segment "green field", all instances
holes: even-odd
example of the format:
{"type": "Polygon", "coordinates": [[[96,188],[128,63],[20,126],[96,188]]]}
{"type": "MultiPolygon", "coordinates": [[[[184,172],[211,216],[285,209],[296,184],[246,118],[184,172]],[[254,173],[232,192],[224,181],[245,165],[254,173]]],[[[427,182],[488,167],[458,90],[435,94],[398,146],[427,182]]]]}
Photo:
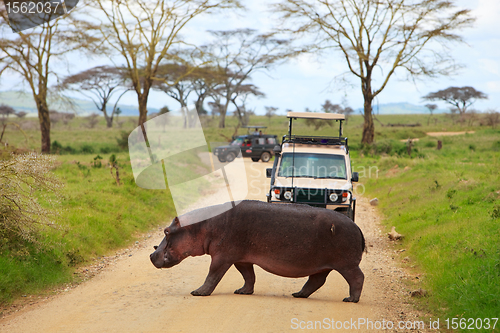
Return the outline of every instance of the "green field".
{"type": "MultiPolygon", "coordinates": [[[[499,317],[500,310],[500,171],[500,130],[480,125],[481,119],[461,124],[452,120],[448,115],[435,115],[429,120],[429,115],[393,115],[376,117],[376,144],[365,148],[361,144],[362,116],[351,116],[343,132],[349,138],[354,170],[361,172],[360,186],[356,190],[369,198],[378,197],[386,231],[393,225],[405,238],[395,246],[406,251],[401,254],[409,271],[420,276],[418,287],[428,290],[428,296],[420,299],[419,304],[435,315],[444,318],[474,318],[499,317]],[[442,131],[475,131],[475,133],[454,136],[430,137],[425,133],[442,131]],[[404,139],[418,138],[409,157],[404,139]],[[387,123],[398,124],[422,124],[417,127],[388,127],[387,123]],[[437,139],[442,140],[443,148],[437,151],[437,139]],[[362,170],[379,170],[370,174],[362,170]]],[[[60,283],[72,281],[74,268],[116,249],[130,244],[136,236],[158,225],[165,225],[175,212],[168,191],[143,190],[134,184],[127,151],[119,147],[117,139],[135,128],[133,121],[125,120],[121,129],[106,129],[104,119],[93,128],[85,127],[86,119],[76,119],[66,124],[58,123],[53,127],[51,140],[59,143],[58,164],[54,171],[66,185],[64,189],[59,231],[46,231],[44,247],[40,252],[26,243],[27,251],[19,251],[4,245],[0,257],[0,276],[0,302],[7,303],[25,293],[35,293],[60,283]],[[122,186],[117,186],[106,165],[111,153],[117,153],[122,186]],[[93,168],[93,159],[99,154],[102,158],[103,168],[93,168]]],[[[9,127],[2,140],[12,146],[39,149],[40,132],[33,129],[25,129],[26,137],[14,127],[9,127]]],[[[206,142],[220,142],[233,135],[237,120],[228,116],[227,129],[217,129],[218,119],[207,117],[204,121],[206,142]]],[[[288,121],[283,115],[270,118],[254,116],[249,124],[269,126],[264,132],[281,136],[287,132],[288,121]]],[[[310,133],[314,129],[296,121],[293,133],[310,133]]],[[[313,134],[337,135],[336,127],[326,125],[313,134]]],[[[239,129],[238,134],[244,134],[247,130],[239,129]]]]}

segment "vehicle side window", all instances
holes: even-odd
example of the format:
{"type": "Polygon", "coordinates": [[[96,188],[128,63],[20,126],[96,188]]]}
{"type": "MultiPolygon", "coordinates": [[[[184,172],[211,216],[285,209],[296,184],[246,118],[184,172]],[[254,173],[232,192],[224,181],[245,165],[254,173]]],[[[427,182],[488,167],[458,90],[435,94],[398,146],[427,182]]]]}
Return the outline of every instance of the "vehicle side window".
{"type": "Polygon", "coordinates": [[[267,144],[276,144],[276,139],[274,138],[267,138],[267,144]]]}
{"type": "Polygon", "coordinates": [[[258,144],[260,145],[264,145],[265,143],[265,138],[258,138],[258,144]]]}

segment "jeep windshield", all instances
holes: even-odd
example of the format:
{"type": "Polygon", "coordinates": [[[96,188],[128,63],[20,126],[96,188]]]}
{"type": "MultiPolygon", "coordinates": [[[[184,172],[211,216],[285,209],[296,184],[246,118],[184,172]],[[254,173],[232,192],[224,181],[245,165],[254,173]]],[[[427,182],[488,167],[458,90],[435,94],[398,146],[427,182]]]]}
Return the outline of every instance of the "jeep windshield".
{"type": "Polygon", "coordinates": [[[281,162],[278,173],[278,177],[299,177],[321,179],[331,178],[332,179],[346,179],[346,172],[345,157],[341,155],[320,154],[306,153],[284,153],[281,158],[281,162]]]}
{"type": "Polygon", "coordinates": [[[235,146],[240,146],[244,143],[244,139],[242,138],[236,138],[236,139],[232,141],[230,145],[235,146]]]}

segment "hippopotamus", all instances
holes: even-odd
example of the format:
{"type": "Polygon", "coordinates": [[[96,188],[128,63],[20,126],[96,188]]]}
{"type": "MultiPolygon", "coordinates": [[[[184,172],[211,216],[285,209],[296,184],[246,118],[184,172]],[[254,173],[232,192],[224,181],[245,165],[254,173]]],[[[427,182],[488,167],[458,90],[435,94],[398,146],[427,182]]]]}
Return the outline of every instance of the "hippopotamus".
{"type": "Polygon", "coordinates": [[[345,279],[349,285],[349,297],[343,298],[344,302],[358,302],[361,294],[364,281],[364,275],[359,267],[365,247],[365,240],[361,230],[353,221],[343,214],[330,210],[299,204],[279,204],[244,200],[232,208],[216,216],[203,220],[201,218],[207,208],[197,210],[173,219],[171,225],[164,229],[165,237],[149,257],[156,268],[169,268],[178,264],[188,256],[200,256],[206,254],[212,256],[208,275],[203,285],[190,293],[195,296],[207,296],[212,293],[228,269],[233,265],[243,275],[244,286],[236,290],[234,294],[253,294],[255,281],[254,264],[273,274],[289,278],[309,277],[302,289],[291,295],[301,298],[306,298],[321,287],[332,270],[338,271],[345,279]],[[192,224],[189,221],[201,221],[192,224]]]}

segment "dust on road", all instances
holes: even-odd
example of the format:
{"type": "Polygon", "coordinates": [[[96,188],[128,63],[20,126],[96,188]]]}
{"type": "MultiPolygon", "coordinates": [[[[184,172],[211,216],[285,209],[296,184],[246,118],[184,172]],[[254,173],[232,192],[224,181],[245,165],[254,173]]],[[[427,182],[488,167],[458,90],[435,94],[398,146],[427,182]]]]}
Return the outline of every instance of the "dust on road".
{"type": "MultiPolygon", "coordinates": [[[[307,327],[308,322],[320,321],[323,329],[327,328],[324,322],[345,322],[341,325],[349,325],[360,318],[366,318],[374,322],[391,321],[397,326],[398,321],[411,322],[418,321],[418,314],[409,303],[408,291],[401,282],[409,277],[396,263],[397,256],[379,227],[379,217],[374,207],[370,206],[367,198],[358,197],[356,220],[365,236],[369,252],[364,256],[360,266],[365,275],[365,283],[360,302],[356,304],[341,302],[349,294],[347,282],[335,271],[331,272],[324,286],[307,299],[296,299],[290,295],[301,289],[307,278],[293,279],[275,276],[255,266],[256,280],[254,295],[236,295],[232,292],[243,285],[243,278],[233,266],[225,275],[211,296],[205,297],[191,297],[190,292],[203,284],[210,264],[210,256],[189,258],[173,268],[158,270],[150,262],[149,255],[163,237],[162,228],[144,236],[140,242],[124,255],[120,256],[93,278],[56,296],[5,316],[0,321],[0,332],[72,332],[275,332],[296,331],[292,328],[307,327]]],[[[249,199],[265,200],[265,193],[269,186],[264,170],[272,164],[245,160],[250,184],[249,199]]],[[[351,331],[376,331],[357,326],[349,327],[351,331]]],[[[392,331],[402,332],[396,326],[392,331]]],[[[165,220],[163,227],[171,222],[165,220]]]]}

